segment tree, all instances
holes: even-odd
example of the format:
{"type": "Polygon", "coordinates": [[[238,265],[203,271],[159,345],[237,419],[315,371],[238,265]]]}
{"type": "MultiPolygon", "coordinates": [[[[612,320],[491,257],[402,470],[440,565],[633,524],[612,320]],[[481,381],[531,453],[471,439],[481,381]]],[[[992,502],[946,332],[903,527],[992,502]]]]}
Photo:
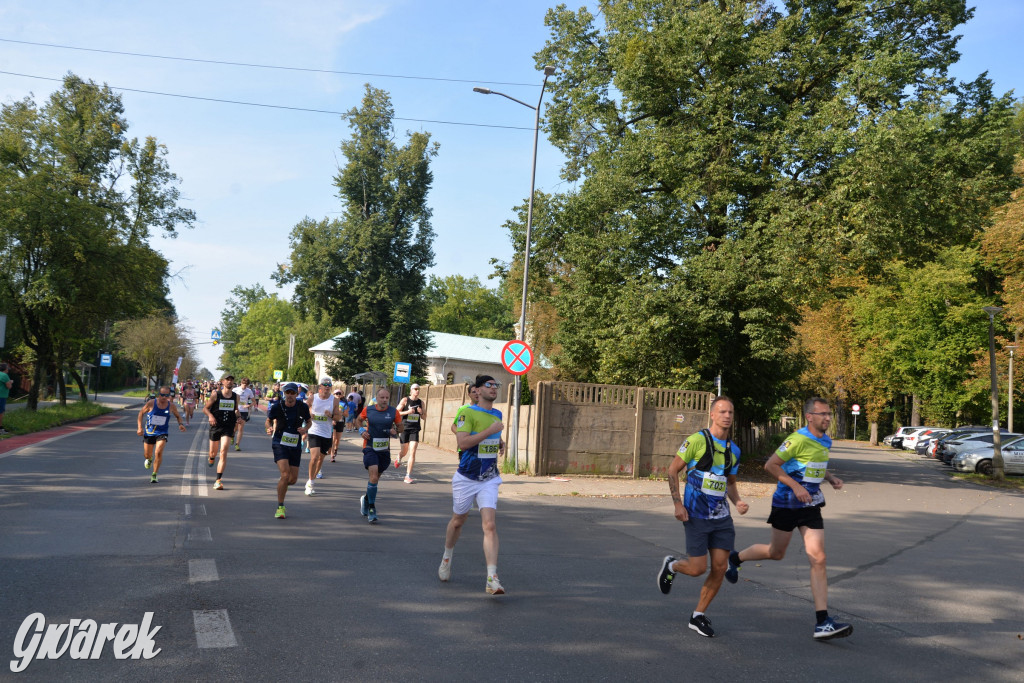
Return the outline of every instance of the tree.
{"type": "Polygon", "coordinates": [[[250,287],[239,285],[230,290],[232,295],[225,302],[226,307],[222,310],[220,327],[221,339],[232,343],[224,345],[224,351],[222,352],[220,368],[239,377],[242,373],[237,356],[239,351],[235,343],[240,339],[240,328],[243,318],[253,305],[270,297],[263,287],[258,283],[250,287]]]}
{"type": "Polygon", "coordinates": [[[368,85],[360,107],[345,114],[353,135],[340,145],[347,162],[334,179],[342,205],[342,219],[317,221],[306,218],[291,231],[291,260],[274,278],[281,284],[295,282],[295,302],[304,318],[324,316],[334,326],[351,332],[339,344],[338,368],[344,375],[366,370],[391,371],[395,361],[412,362],[414,375],[424,374],[429,341],[422,298],[426,269],[433,264],[431,214],[426,198],[432,182],[429,160],[437,154],[437,143],[431,143],[429,133],[411,132],[405,145],[394,142],[393,109],[387,93],[368,85]]]}
{"type": "Polygon", "coordinates": [[[190,368],[198,366],[193,348],[190,341],[191,333],[174,320],[160,315],[154,315],[145,318],[120,322],[115,325],[114,335],[123,354],[137,364],[147,381],[147,389],[152,378],[158,385],[169,381],[179,357],[188,359],[190,368]]]}
{"type": "Polygon", "coordinates": [[[483,286],[477,277],[467,278],[460,275],[441,277],[431,275],[423,297],[427,311],[427,322],[430,329],[438,332],[498,339],[511,339],[514,335],[514,327],[508,300],[496,291],[483,286]]]}
{"type": "Polygon", "coordinates": [[[557,278],[559,373],[567,379],[710,389],[719,370],[746,418],[761,420],[777,411],[802,363],[790,344],[803,305],[818,306],[838,276],[879,276],[893,257],[917,265],[973,238],[992,206],[1002,202],[1014,185],[1009,174],[1013,151],[1005,132],[1012,114],[1010,98],[995,96],[987,78],[956,84],[945,73],[956,57],[954,27],[971,17],[963,2],[887,3],[857,0],[841,3],[691,2],[601,2],[602,28],[589,10],[552,9],[545,18],[553,34],[535,61],[562,65],[546,112],[548,137],[567,157],[562,176],[577,187],[552,201],[553,219],[538,226],[538,252],[553,259],[539,275],[557,278]]]}
{"type": "MultiPolygon", "coordinates": [[[[41,108],[30,98],[3,106],[0,116],[0,285],[11,305],[25,344],[35,356],[35,376],[27,407],[36,409],[40,387],[50,369],[57,378],[67,367],[85,391],[73,365],[80,358],[93,359],[104,322],[135,317],[146,311],[167,309],[167,261],[147,244],[154,228],[174,237],[177,227],[192,225],[194,213],[178,206],[177,178],[166,165],[167,150],[152,137],[142,142],[126,138],[127,123],[120,97],[107,88],[69,74],[41,108]]],[[[66,400],[63,383],[58,381],[62,402],[66,400]]]]}

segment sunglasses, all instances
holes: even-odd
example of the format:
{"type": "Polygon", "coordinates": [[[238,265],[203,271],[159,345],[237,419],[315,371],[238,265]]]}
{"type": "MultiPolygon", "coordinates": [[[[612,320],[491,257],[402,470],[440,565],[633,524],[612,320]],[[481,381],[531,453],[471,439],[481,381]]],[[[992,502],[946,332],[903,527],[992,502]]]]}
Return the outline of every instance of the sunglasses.
{"type": "Polygon", "coordinates": [[[483,384],[483,386],[489,388],[500,388],[501,384],[500,382],[487,382],[483,384]]]}
{"type": "Polygon", "coordinates": [[[171,395],[168,393],[159,393],[159,396],[162,397],[168,397],[171,395]]]}

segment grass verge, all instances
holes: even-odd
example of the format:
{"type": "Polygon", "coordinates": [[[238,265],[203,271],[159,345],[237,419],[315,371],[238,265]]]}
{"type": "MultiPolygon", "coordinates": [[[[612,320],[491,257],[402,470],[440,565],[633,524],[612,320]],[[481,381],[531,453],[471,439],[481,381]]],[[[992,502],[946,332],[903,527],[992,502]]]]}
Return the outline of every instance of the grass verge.
{"type": "Polygon", "coordinates": [[[1012,475],[1007,475],[1005,479],[1000,481],[985,475],[974,473],[953,472],[952,476],[958,479],[978,484],[995,488],[1015,490],[1024,490],[1024,477],[1012,475]]]}
{"type": "Polygon", "coordinates": [[[136,389],[125,392],[123,395],[127,397],[132,397],[147,398],[152,392],[148,390],[144,389],[136,389]]]}
{"type": "Polygon", "coordinates": [[[26,434],[40,431],[67,423],[79,421],[111,412],[111,408],[95,403],[69,403],[66,407],[56,406],[45,407],[36,411],[22,410],[7,412],[4,417],[4,427],[11,434],[26,434]]]}

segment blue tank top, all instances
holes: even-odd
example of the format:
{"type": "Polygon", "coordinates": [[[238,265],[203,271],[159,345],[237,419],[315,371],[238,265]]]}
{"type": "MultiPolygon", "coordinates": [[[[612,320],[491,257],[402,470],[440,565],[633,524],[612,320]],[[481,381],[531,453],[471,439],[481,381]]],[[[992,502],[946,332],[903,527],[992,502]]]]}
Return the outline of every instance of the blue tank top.
{"type": "Polygon", "coordinates": [[[170,403],[168,403],[168,407],[163,409],[159,408],[155,400],[151,411],[146,414],[146,422],[144,431],[145,435],[150,436],[167,435],[169,427],[170,407],[170,403]]]}

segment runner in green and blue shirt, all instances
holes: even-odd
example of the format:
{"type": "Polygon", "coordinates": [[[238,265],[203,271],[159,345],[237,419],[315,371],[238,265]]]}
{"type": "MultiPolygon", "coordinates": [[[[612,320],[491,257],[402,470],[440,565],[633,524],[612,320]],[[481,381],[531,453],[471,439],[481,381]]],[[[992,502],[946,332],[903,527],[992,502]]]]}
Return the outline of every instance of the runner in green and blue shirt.
{"type": "Polygon", "coordinates": [[[804,412],[807,426],[790,435],[765,464],[765,469],[779,481],[772,502],[772,511],[768,519],[772,531],[769,544],[755,544],[739,552],[731,552],[726,579],[732,583],[737,582],[740,565],[747,560],[780,560],[784,557],[794,529],[799,529],[810,564],[810,585],[816,613],[816,623],[813,638],[823,640],[849,636],[854,629],[851,625],[835,621],[827,612],[827,578],[824,528],[821,509],[826,504],[820,486],[825,480],[836,490],[842,489],[843,481],[828,471],[831,440],[827,434],[832,417],[831,407],[825,399],[813,396],[804,403],[804,412]]]}

